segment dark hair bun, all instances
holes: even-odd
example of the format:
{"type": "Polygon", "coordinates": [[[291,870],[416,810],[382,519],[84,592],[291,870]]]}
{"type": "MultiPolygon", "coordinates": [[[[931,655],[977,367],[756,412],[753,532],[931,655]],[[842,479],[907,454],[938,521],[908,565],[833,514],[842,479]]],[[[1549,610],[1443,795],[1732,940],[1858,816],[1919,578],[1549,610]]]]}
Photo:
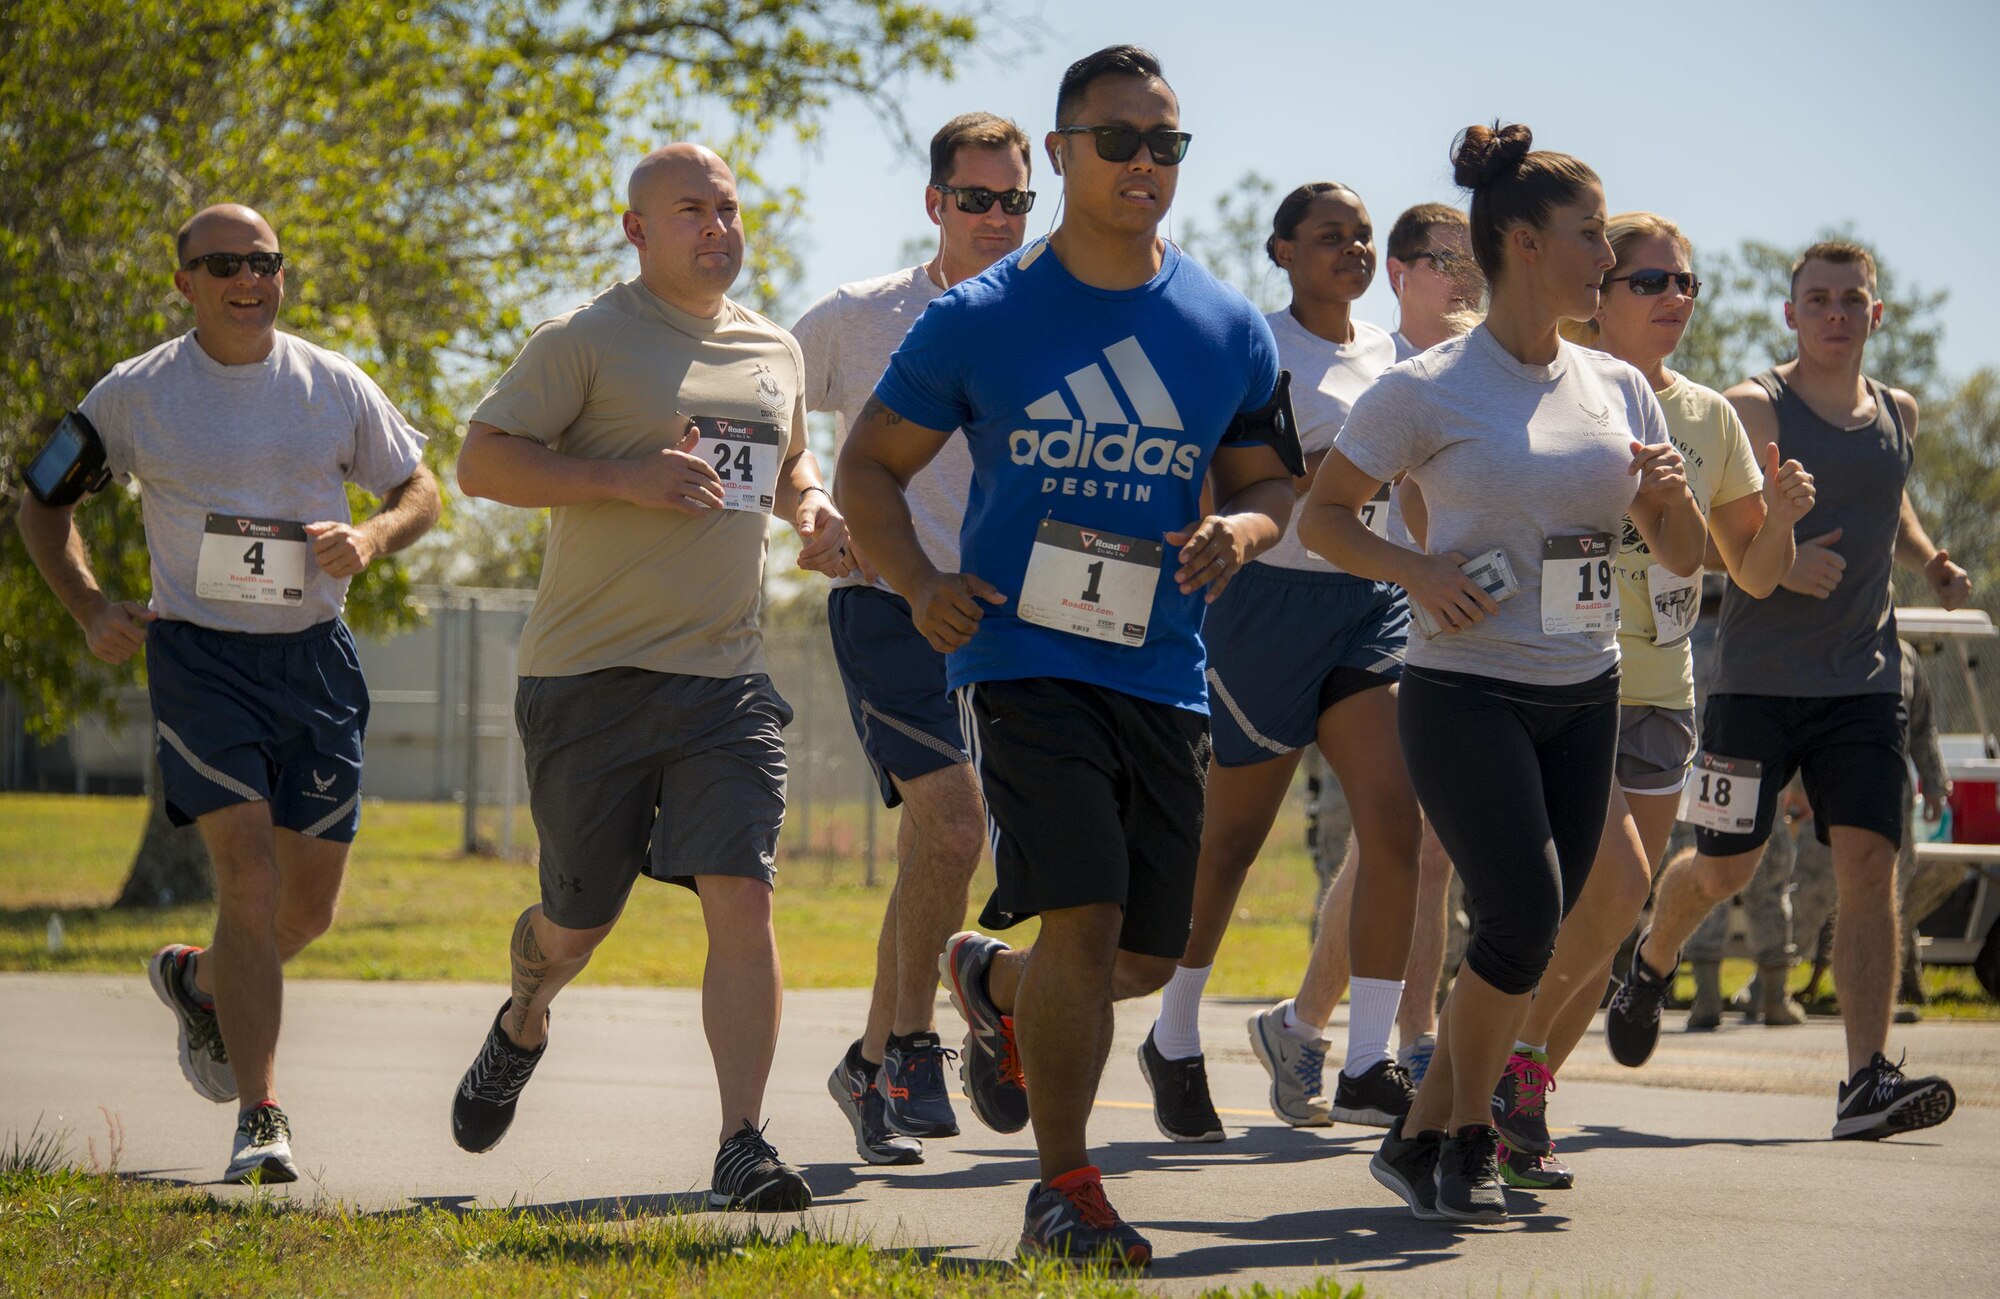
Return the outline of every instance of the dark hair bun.
{"type": "Polygon", "coordinates": [[[1531,128],[1519,123],[1503,125],[1496,120],[1493,125],[1475,124],[1464,129],[1453,142],[1452,157],[1455,183],[1468,190],[1476,190],[1517,169],[1532,149],[1533,138],[1531,128]]]}

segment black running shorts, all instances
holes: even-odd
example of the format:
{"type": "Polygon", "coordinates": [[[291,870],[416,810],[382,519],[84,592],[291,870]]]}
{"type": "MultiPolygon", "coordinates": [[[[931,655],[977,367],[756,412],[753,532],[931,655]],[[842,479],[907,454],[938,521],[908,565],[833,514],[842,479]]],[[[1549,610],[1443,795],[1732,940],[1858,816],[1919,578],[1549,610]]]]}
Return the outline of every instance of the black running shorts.
{"type": "Polygon", "coordinates": [[[1708,698],[1702,721],[1702,753],[1718,757],[1753,760],[1763,764],[1754,824],[1747,833],[1721,833],[1703,828],[1696,831],[1697,850],[1707,856],[1729,856],[1758,849],[1770,835],[1779,793],[1798,774],[1812,808],[1817,838],[1826,843],[1833,825],[1873,830],[1900,848],[1907,800],[1906,713],[1900,694],[1874,693],[1843,697],[1805,698],[1719,693],[1708,698]]]}
{"type": "Polygon", "coordinates": [[[998,883],[980,924],[1002,930],[1041,912],[1111,901],[1124,908],[1121,950],[1174,959],[1183,954],[1189,933],[1205,791],[1209,728],[1204,715],[1083,682],[1054,678],[977,682],[956,692],[986,801],[998,883]]]}

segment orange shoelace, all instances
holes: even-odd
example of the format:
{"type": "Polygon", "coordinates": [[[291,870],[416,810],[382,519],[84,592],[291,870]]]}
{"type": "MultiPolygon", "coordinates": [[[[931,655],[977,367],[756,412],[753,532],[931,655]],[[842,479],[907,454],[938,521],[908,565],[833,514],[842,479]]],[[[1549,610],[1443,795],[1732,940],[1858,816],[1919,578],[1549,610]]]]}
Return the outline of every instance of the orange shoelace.
{"type": "Polygon", "coordinates": [[[1062,1184],[1064,1179],[1053,1180],[1049,1186],[1063,1196],[1075,1209],[1086,1224],[1102,1231],[1118,1225],[1120,1220],[1105,1196],[1100,1178],[1092,1176],[1069,1184],[1062,1184]]]}
{"type": "Polygon", "coordinates": [[[1001,1015],[1000,1020],[1002,1039],[1004,1048],[999,1063],[999,1074],[1004,1083],[1026,1090],[1025,1076],[1021,1065],[1015,1037],[1013,1016],[1001,1015]]]}

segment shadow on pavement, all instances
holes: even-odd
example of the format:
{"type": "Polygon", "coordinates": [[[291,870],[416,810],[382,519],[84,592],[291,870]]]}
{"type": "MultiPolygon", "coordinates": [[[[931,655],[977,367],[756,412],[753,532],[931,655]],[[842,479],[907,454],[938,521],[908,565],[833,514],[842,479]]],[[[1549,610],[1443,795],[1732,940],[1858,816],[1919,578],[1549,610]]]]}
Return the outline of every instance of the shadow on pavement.
{"type": "Polygon", "coordinates": [[[413,1196],[408,1208],[385,1210],[372,1216],[388,1218],[412,1216],[427,1210],[441,1210],[462,1216],[489,1213],[549,1220],[589,1220],[620,1221],[708,1212],[707,1194],[699,1191],[678,1193],[586,1198],[547,1203],[481,1206],[474,1195],[413,1196]]]}
{"type": "Polygon", "coordinates": [[[1582,1124],[1573,1135],[1564,1135],[1561,1144],[1564,1155],[1595,1149],[1675,1149],[1711,1146],[1762,1147],[1822,1144],[1825,1139],[1817,1137],[1673,1137],[1610,1125],[1582,1124]]]}
{"type": "Polygon", "coordinates": [[[1150,1221],[1135,1226],[1200,1235],[1228,1242],[1157,1256],[1150,1275],[1160,1278],[1201,1278],[1274,1268],[1332,1267],[1351,1269],[1367,1265],[1368,1271],[1406,1271],[1458,1258],[1458,1240],[1463,1233],[1540,1233],[1562,1231],[1570,1221],[1568,1217],[1540,1212],[1521,1214],[1516,1200],[1517,1215],[1501,1226],[1474,1227],[1415,1220],[1401,1204],[1310,1210],[1243,1221],[1150,1221]]]}

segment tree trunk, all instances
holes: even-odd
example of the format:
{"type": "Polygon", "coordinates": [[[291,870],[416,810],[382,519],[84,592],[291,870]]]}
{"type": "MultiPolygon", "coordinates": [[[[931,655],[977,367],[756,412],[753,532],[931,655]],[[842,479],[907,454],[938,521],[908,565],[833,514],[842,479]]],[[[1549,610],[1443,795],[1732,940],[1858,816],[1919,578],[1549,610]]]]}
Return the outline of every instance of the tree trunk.
{"type": "Polygon", "coordinates": [[[213,872],[203,840],[195,826],[175,828],[168,818],[163,795],[163,783],[156,761],[149,783],[149,817],[129,875],[114,907],[119,908],[149,908],[210,901],[214,898],[213,872]]]}

